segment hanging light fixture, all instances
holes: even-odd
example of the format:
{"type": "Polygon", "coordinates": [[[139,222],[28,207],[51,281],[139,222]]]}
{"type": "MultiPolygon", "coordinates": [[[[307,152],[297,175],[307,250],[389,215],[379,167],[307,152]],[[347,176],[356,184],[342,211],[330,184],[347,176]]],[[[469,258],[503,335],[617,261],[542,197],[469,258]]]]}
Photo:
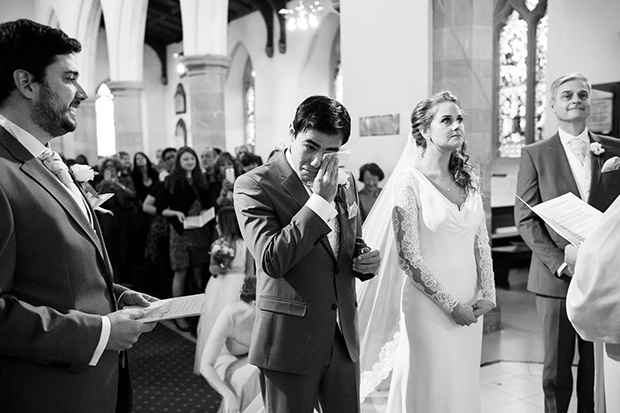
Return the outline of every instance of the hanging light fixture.
{"type": "Polygon", "coordinates": [[[291,31],[297,29],[302,30],[306,30],[309,28],[317,28],[319,24],[317,14],[324,9],[319,0],[316,0],[306,7],[304,0],[299,0],[296,6],[292,9],[282,9],[278,12],[286,17],[286,28],[291,31]]]}

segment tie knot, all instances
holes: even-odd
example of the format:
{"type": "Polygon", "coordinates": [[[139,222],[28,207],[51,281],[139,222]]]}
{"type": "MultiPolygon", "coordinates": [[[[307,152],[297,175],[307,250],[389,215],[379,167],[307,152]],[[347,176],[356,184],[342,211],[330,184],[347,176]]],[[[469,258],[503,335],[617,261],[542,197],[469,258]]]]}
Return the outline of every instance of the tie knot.
{"type": "Polygon", "coordinates": [[[67,186],[70,186],[73,182],[67,165],[63,161],[61,157],[58,153],[54,151],[47,147],[39,157],[42,161],[45,167],[53,173],[61,182],[67,186]]]}

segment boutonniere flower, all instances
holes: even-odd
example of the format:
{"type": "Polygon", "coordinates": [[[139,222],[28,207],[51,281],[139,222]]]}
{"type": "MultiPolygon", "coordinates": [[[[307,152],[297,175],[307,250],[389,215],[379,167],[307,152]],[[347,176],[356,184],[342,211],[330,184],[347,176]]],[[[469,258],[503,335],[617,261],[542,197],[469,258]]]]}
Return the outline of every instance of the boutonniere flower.
{"type": "Polygon", "coordinates": [[[75,164],[71,168],[73,174],[76,180],[80,183],[85,183],[94,179],[94,178],[98,173],[91,167],[87,165],[75,164]]]}
{"type": "Polygon", "coordinates": [[[338,184],[342,186],[347,189],[350,187],[349,175],[347,171],[343,169],[339,169],[338,172],[338,184]]]}
{"type": "Polygon", "coordinates": [[[601,143],[597,142],[592,142],[589,147],[591,152],[595,155],[598,156],[604,153],[605,152],[605,148],[602,147],[601,143]]]}
{"type": "Polygon", "coordinates": [[[101,204],[106,201],[109,197],[103,200],[89,182],[98,174],[93,168],[87,165],[78,164],[74,164],[70,169],[73,176],[83,189],[87,199],[94,210],[113,215],[112,211],[100,207],[101,204]]]}

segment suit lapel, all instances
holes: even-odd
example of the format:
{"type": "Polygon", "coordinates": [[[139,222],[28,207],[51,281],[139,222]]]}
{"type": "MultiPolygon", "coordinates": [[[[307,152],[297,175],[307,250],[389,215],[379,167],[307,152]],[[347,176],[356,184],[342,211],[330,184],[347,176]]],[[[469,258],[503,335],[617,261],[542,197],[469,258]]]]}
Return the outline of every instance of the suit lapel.
{"type": "MultiPolygon", "coordinates": [[[[591,163],[591,175],[590,192],[590,196],[593,194],[600,181],[601,177],[601,170],[604,159],[604,154],[596,156],[591,153],[589,155],[591,163]]],[[[600,138],[596,135],[590,132],[589,133],[590,142],[600,142],[600,138]]]]}
{"type": "Polygon", "coordinates": [[[36,158],[8,132],[3,128],[0,127],[0,136],[1,142],[7,149],[18,161],[22,162],[20,169],[47,192],[56,200],[93,243],[104,261],[107,259],[102,247],[102,242],[94,231],[85,215],[61,182],[44,166],[40,160],[36,158]]]}

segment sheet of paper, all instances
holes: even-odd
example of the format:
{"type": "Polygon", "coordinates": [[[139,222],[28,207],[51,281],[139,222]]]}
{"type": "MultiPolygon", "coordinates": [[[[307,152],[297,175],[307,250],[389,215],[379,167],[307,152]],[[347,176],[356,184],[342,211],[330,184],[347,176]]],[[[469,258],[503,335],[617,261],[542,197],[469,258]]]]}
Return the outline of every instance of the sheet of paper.
{"type": "Polygon", "coordinates": [[[539,216],[556,232],[574,245],[579,246],[596,227],[603,213],[571,193],[567,193],[560,196],[532,207],[526,204],[531,209],[539,216]]]}
{"type": "Polygon", "coordinates": [[[148,307],[130,306],[124,308],[129,309],[136,309],[145,310],[145,315],[139,319],[142,321],[148,322],[187,317],[201,314],[206,302],[206,294],[195,294],[197,295],[184,296],[167,299],[154,302],[148,307]]]}
{"type": "Polygon", "coordinates": [[[212,207],[202,212],[199,216],[190,216],[185,218],[184,223],[184,229],[191,229],[200,228],[203,226],[215,217],[215,212],[213,207],[212,207]]]}

